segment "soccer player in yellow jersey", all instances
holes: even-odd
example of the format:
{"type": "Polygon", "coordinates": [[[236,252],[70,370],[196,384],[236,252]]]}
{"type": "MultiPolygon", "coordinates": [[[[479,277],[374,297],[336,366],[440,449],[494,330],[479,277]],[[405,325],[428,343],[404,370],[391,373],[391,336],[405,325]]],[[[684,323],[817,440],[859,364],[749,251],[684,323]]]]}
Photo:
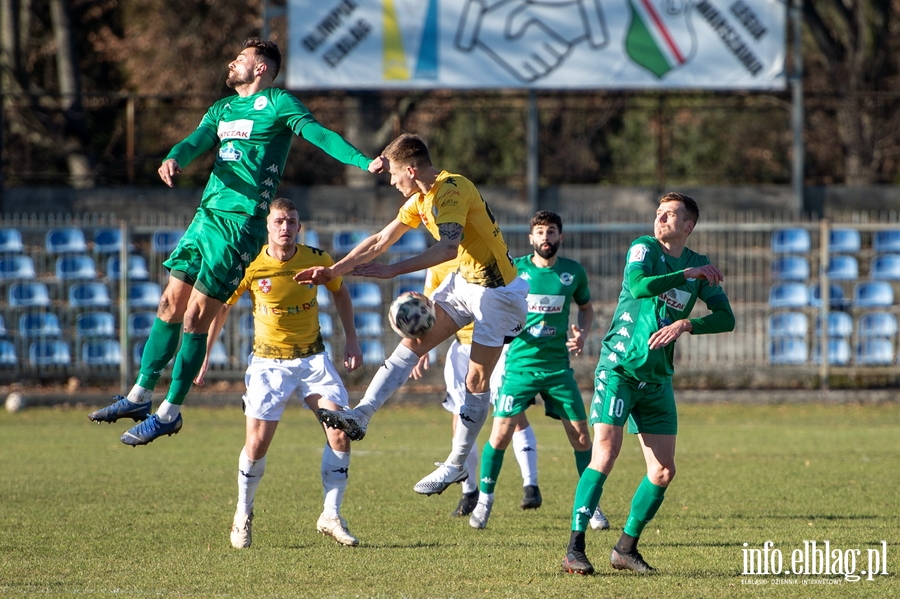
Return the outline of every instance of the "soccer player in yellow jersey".
{"type": "MultiPolygon", "coordinates": [[[[319,326],[316,285],[296,285],[292,279],[294,274],[312,266],[331,266],[333,259],[322,250],[295,243],[300,226],[297,208],[290,200],[279,198],[272,203],[267,220],[268,244],[249,266],[237,289],[214,319],[210,333],[210,343],[217,338],[232,308],[244,292],[249,292],[253,303],[254,345],[245,377],[247,389],[243,399],[246,418],[246,440],[239,459],[238,478],[238,500],[231,535],[234,548],[250,547],[255,493],[265,470],[266,454],[286,405],[296,391],[310,409],[348,407],[347,392],[325,349],[319,326]]],[[[321,464],[321,473],[324,490],[324,509],[317,523],[317,530],[343,545],[354,546],[359,542],[348,530],[340,509],[347,482],[350,462],[350,439],[342,430],[325,428],[326,441],[321,464]]],[[[345,333],[344,366],[349,372],[362,365],[362,353],[356,337],[350,293],[337,276],[325,285],[331,293],[345,333]]],[[[202,385],[207,367],[205,361],[195,382],[202,385]]]]}
{"type": "Polygon", "coordinates": [[[490,403],[490,378],[505,344],[522,331],[527,309],[528,284],[518,276],[502,234],[490,210],[471,181],[459,175],[439,170],[433,166],[426,144],[416,135],[403,134],[386,146],[382,157],[388,161],[392,184],[407,199],[394,220],[378,233],[364,240],[346,256],[334,265],[311,268],[294,276],[298,282],[324,284],[346,273],[385,279],[428,268],[452,259],[459,259],[459,269],[447,277],[434,293],[436,323],[419,339],[404,339],[379,369],[358,405],[352,410],[318,410],[317,415],[326,425],[344,430],[353,441],[364,437],[369,419],[397,389],[405,383],[421,357],[470,322],[474,322],[473,340],[466,378],[466,390],[449,456],[437,469],[413,486],[416,492],[427,495],[443,492],[450,484],[461,482],[468,477],[467,458],[486,419],[490,403]],[[405,232],[423,224],[438,242],[419,254],[389,265],[370,262],[390,248],[405,232]]]}

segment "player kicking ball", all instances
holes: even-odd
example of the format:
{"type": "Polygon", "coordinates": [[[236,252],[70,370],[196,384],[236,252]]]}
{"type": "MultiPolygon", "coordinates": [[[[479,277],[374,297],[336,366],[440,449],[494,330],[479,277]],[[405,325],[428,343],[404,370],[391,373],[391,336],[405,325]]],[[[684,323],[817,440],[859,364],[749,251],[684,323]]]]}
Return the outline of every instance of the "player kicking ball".
{"type": "MultiPolygon", "coordinates": [[[[266,455],[287,404],[296,393],[312,411],[321,408],[339,409],[348,405],[347,392],[325,349],[319,325],[315,286],[299,286],[292,281],[293,274],[311,266],[333,264],[332,258],[322,250],[295,243],[300,226],[297,208],[289,199],[278,198],[272,204],[267,221],[269,243],[249,266],[237,289],[213,320],[210,332],[210,343],[217,338],[232,308],[246,291],[253,302],[254,330],[253,352],[245,375],[246,391],[243,400],[246,419],[246,436],[238,466],[238,498],[230,537],[234,548],[247,548],[251,545],[255,495],[266,468],[266,455]]],[[[334,429],[325,429],[326,442],[321,460],[321,476],[324,493],[323,511],[317,522],[317,531],[346,546],[356,546],[360,541],[350,533],[340,511],[349,473],[351,443],[346,434],[334,429]]],[[[327,283],[345,334],[344,365],[349,372],[362,365],[362,353],[356,337],[350,294],[339,277],[327,283]]],[[[196,380],[197,384],[203,385],[208,362],[204,362],[196,380]]]]}
{"type": "Polygon", "coordinates": [[[699,208],[690,196],[672,192],[662,197],[656,212],[653,236],[643,236],[633,241],[627,255],[621,292],[603,344],[595,376],[595,390],[589,419],[595,430],[591,462],[582,474],[575,492],[570,540],[562,566],[565,572],[593,575],[594,569],[585,553],[585,531],[590,517],[600,500],[604,483],[614,467],[622,446],[624,425],[629,421],[629,431],[637,434],[648,471],[636,490],[622,535],[609,556],[612,568],[646,572],[654,570],[639,553],[637,545],[643,530],[656,514],[675,473],[674,461],[677,417],[672,381],[675,342],[683,333],[710,334],[733,331],[736,319],[721,285],[724,276],[707,258],[684,246],[699,219],[699,208]],[[711,313],[700,318],[689,318],[698,298],[705,303],[711,313]]]}
{"type": "Polygon", "coordinates": [[[469,475],[466,462],[486,419],[490,404],[490,378],[504,345],[521,332],[525,319],[528,284],[517,275],[501,231],[488,207],[473,184],[462,176],[439,170],[433,166],[426,145],[418,136],[403,134],[386,147],[382,156],[388,161],[392,185],[407,199],[394,220],[378,233],[364,240],[345,257],[331,267],[318,267],[299,273],[294,278],[301,283],[325,284],[336,276],[347,274],[387,279],[425,269],[458,257],[459,269],[446,278],[433,295],[436,320],[432,328],[418,339],[404,339],[379,369],[356,408],[344,411],[318,410],[319,419],[328,426],[344,430],[352,440],[363,439],[370,419],[389,397],[406,382],[421,357],[470,322],[474,322],[473,340],[466,380],[465,398],[453,436],[451,451],[444,462],[436,462],[437,469],[414,485],[414,491],[427,495],[442,493],[449,485],[463,481],[469,475]],[[439,241],[420,254],[389,265],[370,262],[399,240],[404,233],[422,224],[439,241]]]}

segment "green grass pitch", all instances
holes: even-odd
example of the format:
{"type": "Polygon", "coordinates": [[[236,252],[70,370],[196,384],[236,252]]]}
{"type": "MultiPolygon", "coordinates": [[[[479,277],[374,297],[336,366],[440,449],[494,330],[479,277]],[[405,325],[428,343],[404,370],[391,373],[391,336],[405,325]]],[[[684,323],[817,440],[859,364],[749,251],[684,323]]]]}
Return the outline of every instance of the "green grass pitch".
{"type": "Polygon", "coordinates": [[[588,532],[588,553],[599,573],[589,578],[559,572],[569,533],[571,503],[577,479],[572,452],[558,423],[542,416],[540,407],[529,412],[538,438],[543,508],[526,513],[518,509],[522,486],[514,456],[507,455],[488,529],[479,531],[449,516],[459,497],[458,487],[430,499],[414,494],[412,485],[449,451],[449,415],[439,407],[386,407],[372,422],[366,439],[355,444],[343,514],[362,545],[346,549],[314,531],[322,500],[319,467],[323,438],[312,415],[297,405],[287,410],[270,451],[266,475],[257,494],[253,546],[247,550],[231,549],[228,535],[236,494],[236,462],[243,440],[243,417],[238,408],[204,408],[187,405],[182,433],[133,450],[117,440],[130,423],[97,426],[88,422],[85,409],[35,408],[0,416],[0,595],[7,597],[318,597],[503,598],[900,597],[900,481],[900,405],[682,405],[676,477],[657,518],[648,526],[640,545],[645,558],[660,571],[647,577],[608,568],[608,552],[617,539],[644,465],[635,439],[629,436],[601,501],[614,530],[588,532]],[[860,550],[855,572],[866,569],[868,550],[888,549],[880,575],[850,583],[843,575],[743,575],[746,552],[771,541],[787,567],[806,541],[826,542],[843,558],[860,550]]]}

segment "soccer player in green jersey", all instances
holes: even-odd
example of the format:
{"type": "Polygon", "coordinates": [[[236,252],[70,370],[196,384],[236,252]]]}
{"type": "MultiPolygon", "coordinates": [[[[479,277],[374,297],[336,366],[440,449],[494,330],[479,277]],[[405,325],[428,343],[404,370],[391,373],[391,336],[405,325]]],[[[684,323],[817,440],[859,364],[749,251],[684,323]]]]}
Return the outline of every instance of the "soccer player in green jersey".
{"type": "Polygon", "coordinates": [[[735,318],[728,300],[720,285],[724,276],[707,258],[684,246],[699,217],[696,201],[687,195],[673,192],[662,196],[656,212],[653,236],[643,236],[632,242],[627,256],[621,293],[604,342],[595,375],[595,392],[591,406],[590,421],[594,428],[592,457],[577,486],[573,506],[572,531],[562,569],[571,573],[592,574],[594,569],[585,554],[585,533],[587,522],[600,499],[604,482],[612,470],[621,448],[625,421],[629,421],[629,431],[637,433],[648,472],[636,490],[622,535],[612,551],[610,561],[612,568],[647,572],[652,571],[636,548],[645,525],[654,517],[675,474],[674,460],[677,418],[672,382],[675,341],[684,333],[709,334],[733,331],[735,318]],[[689,318],[698,298],[705,303],[711,313],[699,318],[689,318]]]}
{"type": "Polygon", "coordinates": [[[218,148],[216,160],[195,218],[164,265],[171,273],[142,356],[139,376],[127,397],[116,396],[113,404],[88,415],[94,422],[113,422],[124,417],[140,422],[122,435],[121,442],[133,446],[147,444],[162,435],[173,435],[182,429],[181,406],[204,360],[210,323],[238,286],[248,265],[258,255],[267,238],[266,217],[282,176],[293,135],[300,135],[341,162],[375,173],[388,169],[385,158],[369,159],[337,134],[321,126],[298,99],[273,84],[281,65],[281,54],[276,44],[256,38],[246,40],[237,58],[228,65],[227,83],[237,94],[221,99],[210,107],[196,130],[171,150],[157,172],[164,183],[173,187],[173,179],[185,166],[210,149],[218,148]],[[154,415],[150,415],[152,393],[162,372],[174,355],[172,381],[165,400],[154,415]]]}
{"type": "MultiPolygon", "coordinates": [[[[505,452],[517,429],[524,430],[529,427],[525,412],[539,394],[544,401],[546,415],[561,421],[575,453],[576,466],[579,476],[591,459],[591,440],[584,403],[570,364],[569,354],[580,354],[593,323],[593,311],[586,272],[578,262],[557,255],[563,239],[561,218],[553,212],[539,211],[531,218],[529,238],[534,253],[513,260],[519,276],[528,282],[530,289],[527,299],[527,317],[524,331],[512,341],[507,351],[504,373],[500,389],[494,399],[494,417],[490,439],[483,449],[480,468],[479,497],[469,521],[471,527],[479,529],[485,528],[491,513],[496,483],[501,469],[505,452]],[[570,325],[572,337],[568,337],[570,305],[574,302],[577,307],[577,324],[570,325]]],[[[521,508],[526,509],[542,505],[539,489],[535,481],[526,481],[521,508]]]]}

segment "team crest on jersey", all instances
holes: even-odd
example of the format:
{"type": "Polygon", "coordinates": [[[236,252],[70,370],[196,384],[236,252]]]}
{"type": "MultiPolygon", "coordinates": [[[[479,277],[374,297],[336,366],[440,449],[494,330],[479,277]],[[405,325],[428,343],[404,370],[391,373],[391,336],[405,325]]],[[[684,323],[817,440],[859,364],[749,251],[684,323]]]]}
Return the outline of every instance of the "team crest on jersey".
{"type": "Polygon", "coordinates": [[[265,278],[260,279],[258,283],[259,289],[262,293],[266,294],[270,292],[272,288],[272,284],[271,279],[265,278]]]}
{"type": "Polygon", "coordinates": [[[630,249],[628,262],[631,263],[638,262],[642,262],[649,250],[648,246],[641,244],[637,244],[630,249]]]}
{"type": "Polygon", "coordinates": [[[233,142],[227,142],[226,145],[221,148],[220,149],[218,154],[220,159],[227,162],[232,161],[240,161],[242,156],[242,152],[233,147],[233,142]]]}
{"type": "Polygon", "coordinates": [[[573,283],[574,278],[572,274],[568,273],[562,273],[559,277],[560,282],[564,285],[568,286],[573,283]]]}
{"type": "Polygon", "coordinates": [[[219,121],[217,133],[220,140],[233,139],[241,139],[246,140],[250,138],[253,129],[254,121],[247,119],[240,119],[233,121],[219,121]]]}
{"type": "Polygon", "coordinates": [[[268,104],[268,99],[263,96],[259,96],[254,102],[254,109],[259,110],[263,110],[268,104]]]}
{"type": "Polygon", "coordinates": [[[687,304],[691,297],[691,293],[680,289],[670,289],[666,293],[659,295],[660,299],[664,301],[667,307],[680,312],[685,310],[687,304]]]}

